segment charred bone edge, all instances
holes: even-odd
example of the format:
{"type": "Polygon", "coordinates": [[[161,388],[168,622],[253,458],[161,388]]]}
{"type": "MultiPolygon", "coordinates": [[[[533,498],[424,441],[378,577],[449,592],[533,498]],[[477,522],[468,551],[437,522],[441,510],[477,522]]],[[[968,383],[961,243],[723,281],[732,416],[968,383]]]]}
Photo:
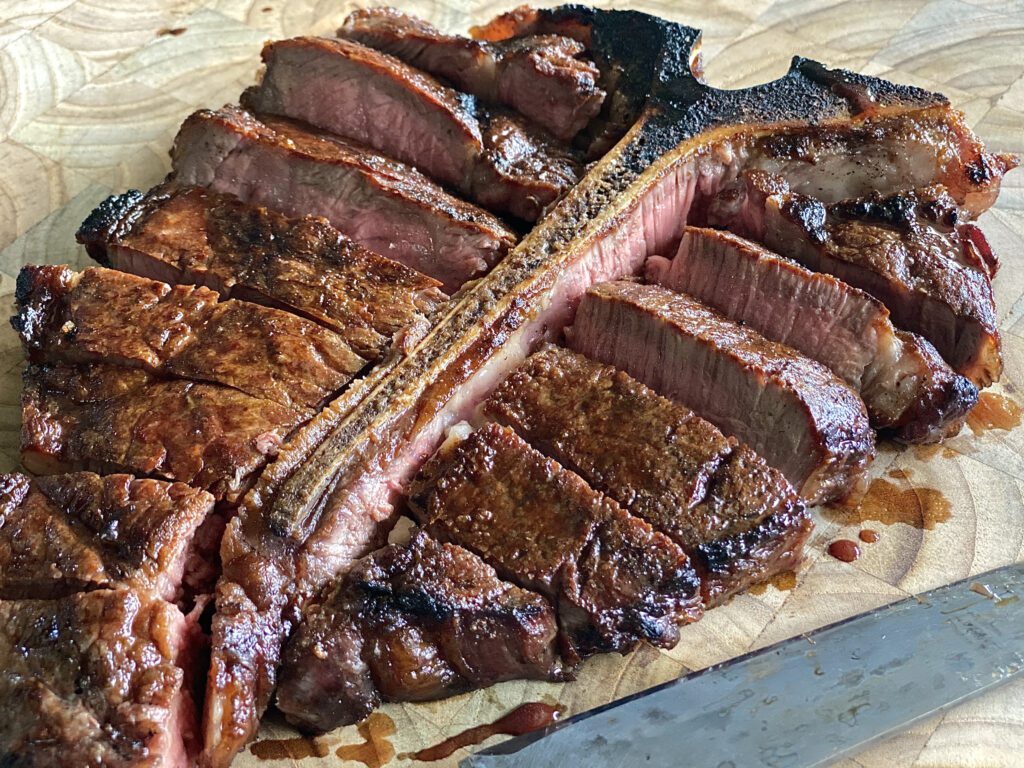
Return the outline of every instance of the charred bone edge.
{"type": "MultiPolygon", "coordinates": [[[[356,392],[349,392],[301,430],[262,476],[243,504],[241,526],[267,557],[290,562],[313,531],[331,517],[331,504],[345,499],[347,489],[376,466],[378,486],[388,483],[382,468],[401,457],[416,465],[430,455],[444,427],[461,419],[457,401],[442,413],[458,389],[489,364],[488,376],[500,377],[524,359],[530,345],[544,337],[546,322],[555,333],[569,317],[538,318],[556,296],[557,279],[603,236],[618,236],[644,195],[654,190],[674,166],[714,138],[813,122],[816,126],[847,125],[870,105],[873,115],[919,113],[950,107],[943,96],[843,71],[828,70],[818,63],[796,57],[789,72],[777,81],[741,91],[718,91],[701,84],[689,69],[699,35],[696,30],[633,11],[606,12],[572,6],[536,13],[551,23],[576,24],[590,42],[593,55],[605,66],[618,59],[631,74],[622,81],[627,87],[639,83],[654,93],[639,119],[626,135],[488,276],[462,291],[438,317],[438,323],[408,357],[370,376],[356,392]],[[642,72],[641,58],[650,68],[642,72]]],[[[249,681],[264,706],[270,695],[257,678],[265,675],[272,686],[276,658],[264,657],[258,670],[236,666],[227,673],[249,681]]],[[[225,735],[238,747],[255,732],[256,723],[250,720],[225,735]]],[[[973,183],[984,193],[998,169],[973,183]]],[[[618,277],[638,264],[607,272],[607,278],[618,277]]],[[[293,601],[292,593],[280,595],[276,607],[293,601]]],[[[212,747],[221,753],[233,747],[219,744],[212,747]]]]}

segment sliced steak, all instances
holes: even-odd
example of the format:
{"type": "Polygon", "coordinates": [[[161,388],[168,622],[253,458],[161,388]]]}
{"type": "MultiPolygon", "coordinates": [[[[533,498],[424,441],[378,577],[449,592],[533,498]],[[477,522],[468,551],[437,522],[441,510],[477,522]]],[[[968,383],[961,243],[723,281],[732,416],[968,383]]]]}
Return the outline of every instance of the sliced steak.
{"type": "Polygon", "coordinates": [[[460,544],[493,566],[500,576],[548,597],[556,604],[562,636],[563,654],[570,662],[598,651],[628,651],[642,639],[668,649],[678,641],[678,624],[701,616],[699,580],[685,553],[667,537],[621,509],[614,501],[594,491],[578,476],[533,449],[509,429],[492,422],[454,446],[447,444],[425,467],[413,495],[415,513],[433,536],[460,544]]]}
{"type": "Polygon", "coordinates": [[[747,325],[773,341],[781,342],[824,364],[859,392],[867,407],[873,427],[891,430],[904,441],[933,441],[957,432],[978,398],[977,388],[968,380],[952,371],[925,339],[896,330],[883,303],[827,274],[814,272],[738,236],[721,231],[688,227],[673,259],[651,257],[646,266],[647,280],[689,294],[735,321],[747,325]]]}
{"type": "Polygon", "coordinates": [[[597,86],[601,74],[593,63],[581,57],[585,49],[579,41],[560,35],[534,35],[492,43],[456,35],[446,35],[429,23],[393,8],[372,8],[353,11],[337,32],[338,36],[381,50],[417,68],[449,81],[457,88],[489,101],[508,105],[561,140],[569,141],[598,114],[606,94],[597,86]]]}
{"type": "Polygon", "coordinates": [[[488,212],[452,196],[408,166],[341,139],[282,118],[265,117],[262,122],[237,107],[225,107],[219,111],[197,111],[183,123],[171,151],[176,179],[180,184],[204,186],[293,216],[320,215],[360,245],[441,281],[448,292],[454,292],[467,280],[481,275],[504,256],[516,241],[514,233],[488,212]]]}
{"type": "Polygon", "coordinates": [[[214,384],[160,380],[142,370],[100,363],[75,365],[58,363],[29,365],[23,377],[21,451],[24,465],[35,474],[52,474],[64,471],[86,469],[102,472],[127,472],[183,482],[207,490],[219,499],[234,503],[249,486],[255,474],[275,455],[285,439],[307,416],[303,411],[214,384]]]}
{"type": "Polygon", "coordinates": [[[803,544],[813,525],[802,501],[784,477],[755,454],[682,405],[662,397],[624,373],[560,347],[550,345],[533,355],[496,389],[484,406],[484,414],[510,427],[533,446],[581,476],[594,488],[612,497],[630,513],[646,521],[684,547],[697,569],[706,606],[720,603],[738,591],[782,571],[793,570],[801,561],[803,544]]]}
{"type": "Polygon", "coordinates": [[[91,267],[77,274],[66,266],[25,266],[17,281],[17,314],[12,320],[32,361],[109,362],[143,369],[156,375],[217,383],[290,407],[313,410],[342,390],[367,363],[340,336],[317,324],[284,311],[235,300],[218,302],[218,294],[204,287],[175,286],[109,269],[91,267]]]}
{"type": "Polygon", "coordinates": [[[745,175],[738,190],[728,190],[709,214],[713,224],[725,224],[816,271],[828,273],[875,296],[887,306],[897,326],[926,337],[953,367],[982,387],[999,378],[1002,366],[991,281],[997,264],[979,228],[967,221],[951,196],[940,186],[828,203],[792,191],[783,179],[756,172],[745,175]]]}
{"type": "Polygon", "coordinates": [[[1004,160],[987,154],[943,97],[797,59],[784,78],[750,89],[723,91],[695,82],[688,64],[694,60],[699,31],[634,11],[605,12],[574,5],[536,13],[559,21],[559,32],[582,39],[603,71],[623,73],[616,89],[642,118],[609,156],[595,166],[484,281],[455,297],[436,327],[412,352],[378,377],[379,368],[369,375],[373,387],[356,402],[348,393],[304,427],[261,476],[230,527],[215,621],[213,663],[207,691],[206,760],[223,767],[256,732],[259,717],[270,700],[281,647],[306,597],[368,552],[389,528],[406,485],[452,424],[470,417],[476,407],[544,338],[552,339],[570,321],[580,296],[591,283],[637,273],[648,256],[666,253],[678,240],[688,217],[682,206],[709,168],[731,167],[730,142],[802,128],[813,137],[826,128],[834,140],[828,149],[848,162],[815,164],[807,155],[801,167],[857,184],[905,182],[910,172],[957,179],[960,193],[981,207],[995,199],[1004,160]],[[911,140],[922,148],[910,162],[903,162],[911,140]],[[889,180],[894,157],[901,167],[889,180]],[[991,172],[984,178],[976,172],[981,164],[991,172]]]}
{"type": "Polygon", "coordinates": [[[277,705],[291,723],[318,733],[361,720],[383,701],[421,701],[435,699],[513,679],[561,680],[566,676],[556,652],[557,625],[553,608],[543,597],[500,580],[493,569],[475,555],[456,545],[439,543],[419,531],[406,546],[392,545],[360,561],[321,604],[309,608],[286,650],[277,695],[277,705]]]}
{"type": "Polygon", "coordinates": [[[788,478],[809,502],[818,503],[845,498],[860,490],[874,454],[874,442],[864,405],[850,387],[824,366],[733,322],[689,296],[656,286],[620,281],[592,287],[583,298],[570,334],[570,346],[588,356],[622,369],[663,395],[683,403],[727,433],[748,444],[788,478]]]}
{"type": "Polygon", "coordinates": [[[164,282],[204,285],[225,296],[282,308],[315,321],[336,332],[365,360],[378,359],[395,333],[422,321],[446,300],[437,281],[355,244],[322,219],[307,217],[296,219],[199,187],[177,187],[166,183],[144,194],[134,190],[105,200],[80,227],[76,236],[94,259],[107,266],[164,282]]]}
{"type": "Polygon", "coordinates": [[[197,743],[194,705],[178,665],[192,655],[194,637],[176,607],[131,589],[107,590],[103,589],[52,600],[1,600],[0,608],[0,698],[4,703],[4,716],[0,725],[0,764],[30,768],[80,768],[87,765],[108,768],[186,768],[194,764],[197,743]]]}
{"type": "Polygon", "coordinates": [[[127,585],[153,591],[167,601],[178,600],[192,538],[213,507],[213,496],[182,484],[132,478],[128,475],[101,476],[84,472],[32,479],[22,474],[0,474],[0,599],[43,599],[115,585],[127,585]]]}
{"type": "Polygon", "coordinates": [[[280,115],[303,121],[375,149],[418,168],[432,178],[455,189],[490,208],[507,212],[526,221],[534,222],[548,205],[561,196],[579,178],[579,163],[568,148],[559,146],[542,131],[529,129],[520,118],[508,113],[491,116],[479,111],[473,98],[454,90],[396,58],[348,40],[304,37],[267,43],[262,53],[266,68],[260,84],[244,92],[242,104],[255,113],[280,115]]]}

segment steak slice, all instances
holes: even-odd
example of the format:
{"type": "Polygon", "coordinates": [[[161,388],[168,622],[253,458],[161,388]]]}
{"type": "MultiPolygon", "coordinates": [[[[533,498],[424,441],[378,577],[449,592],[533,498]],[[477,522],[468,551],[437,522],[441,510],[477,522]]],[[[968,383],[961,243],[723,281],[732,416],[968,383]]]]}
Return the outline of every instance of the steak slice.
{"type": "Polygon", "coordinates": [[[801,562],[803,545],[813,525],[804,504],[785,478],[750,450],[680,404],[660,396],[626,374],[558,346],[549,345],[533,355],[496,389],[484,406],[484,414],[514,429],[523,439],[582,478],[683,547],[700,575],[705,605],[719,604],[740,590],[777,573],[794,569],[801,562]]]}
{"type": "Polygon", "coordinates": [[[311,214],[323,217],[360,245],[441,281],[447,292],[454,292],[467,280],[481,275],[504,256],[517,240],[514,233],[488,212],[452,196],[412,168],[354,144],[282,118],[266,117],[262,122],[240,108],[227,106],[217,111],[201,110],[188,117],[180,129],[171,152],[176,180],[183,185],[198,185],[294,216],[311,214]]]}
{"type": "Polygon", "coordinates": [[[560,35],[535,35],[492,43],[456,35],[446,35],[429,23],[393,8],[356,9],[337,32],[338,36],[375,48],[453,84],[457,88],[493,103],[503,103],[563,141],[569,141],[598,114],[606,95],[598,86],[600,72],[593,63],[581,57],[585,49],[579,41],[560,35]]]}
{"type": "Polygon", "coordinates": [[[998,265],[980,229],[968,222],[950,194],[940,185],[883,195],[879,194],[827,204],[815,198],[792,191],[783,180],[763,173],[748,173],[743,180],[740,193],[727,193],[726,199],[710,212],[712,223],[728,223],[729,227],[819,272],[828,273],[875,296],[887,306],[897,326],[927,338],[952,367],[983,388],[999,378],[1002,368],[1000,343],[990,278],[998,265]]]}
{"type": "Polygon", "coordinates": [[[181,613],[172,605],[133,589],[103,589],[52,600],[0,600],[0,698],[4,703],[4,717],[0,723],[0,764],[44,768],[80,768],[87,765],[108,768],[186,768],[193,764],[197,744],[194,706],[179,665],[193,654],[193,638],[181,613]]]}
{"type": "Polygon", "coordinates": [[[872,426],[893,431],[898,438],[911,442],[928,442],[957,432],[979,397],[976,388],[969,380],[952,371],[928,342],[918,336],[895,330],[883,303],[829,275],[813,272],[738,236],[715,230],[688,227],[673,260],[653,256],[646,264],[646,279],[676,291],[684,292],[772,340],[785,344],[824,364],[859,392],[867,407],[872,426]]]}
{"type": "Polygon", "coordinates": [[[39,475],[87,468],[99,472],[127,472],[183,482],[205,490],[230,503],[235,503],[251,483],[256,473],[274,456],[285,439],[306,416],[305,412],[221,386],[187,381],[160,380],[142,370],[100,363],[74,365],[60,363],[29,365],[23,376],[21,450],[24,466],[39,475]]]}
{"type": "Polygon", "coordinates": [[[828,369],[781,344],[767,340],[755,331],[734,323],[689,296],[657,286],[620,281],[593,286],[584,297],[569,335],[571,347],[587,356],[622,369],[663,395],[682,402],[725,432],[748,444],[788,478],[810,503],[822,503],[855,495],[866,479],[867,466],[874,457],[874,442],[864,405],[850,387],[828,369]]]}
{"type": "Polygon", "coordinates": [[[452,89],[394,57],[345,39],[302,37],[268,43],[262,53],[266,68],[260,85],[247,89],[241,103],[255,113],[281,115],[302,121],[373,148],[400,161],[414,165],[436,181],[454,188],[489,208],[503,210],[530,223],[579,179],[579,162],[568,148],[558,146],[550,137],[524,125],[522,120],[508,113],[492,117],[479,112],[473,98],[452,89]]]}
{"type": "Polygon", "coordinates": [[[563,656],[571,662],[598,651],[629,651],[642,639],[668,649],[678,641],[678,624],[701,617],[700,583],[685,553],[667,537],[621,509],[614,501],[594,491],[578,476],[537,452],[509,429],[492,422],[454,446],[446,445],[426,464],[410,501],[419,520],[433,536],[464,546],[495,568],[499,576],[550,598],[558,611],[563,656]]]}
{"type": "Polygon", "coordinates": [[[103,476],[84,472],[32,479],[19,473],[0,475],[0,599],[40,599],[124,584],[148,590],[171,602],[179,598],[192,538],[213,507],[213,496],[180,483],[168,483],[122,475],[103,476]]]}
{"type": "Polygon", "coordinates": [[[355,244],[322,219],[307,217],[296,219],[199,187],[179,187],[165,183],[144,194],[134,190],[106,199],[79,228],[77,237],[93,258],[106,266],[165,282],[204,285],[225,296],[285,309],[314,321],[339,334],[363,359],[378,360],[394,334],[431,316],[446,299],[437,281],[355,244]]]}
{"type": "Polygon", "coordinates": [[[345,387],[366,363],[339,335],[312,322],[283,311],[236,300],[218,302],[218,294],[204,287],[176,286],[104,268],[89,268],[77,274],[65,266],[29,266],[23,267],[17,281],[17,314],[12,320],[32,361],[108,362],[140,368],[156,375],[216,383],[287,406],[312,411],[345,387]]]}
{"type": "Polygon", "coordinates": [[[459,546],[439,543],[419,531],[406,546],[392,545],[362,560],[332,590],[324,602],[308,609],[285,652],[276,703],[291,724],[319,733],[361,720],[383,701],[426,701],[512,679],[560,680],[566,678],[556,650],[557,625],[553,608],[543,597],[500,580],[493,569],[475,555],[459,546]]]}

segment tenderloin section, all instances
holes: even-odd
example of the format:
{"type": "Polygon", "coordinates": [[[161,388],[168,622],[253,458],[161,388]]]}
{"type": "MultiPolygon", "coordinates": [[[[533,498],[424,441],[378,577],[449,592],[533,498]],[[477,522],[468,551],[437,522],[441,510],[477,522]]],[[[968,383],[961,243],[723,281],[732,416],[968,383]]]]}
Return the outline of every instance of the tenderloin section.
{"type": "Polygon", "coordinates": [[[657,286],[618,281],[592,287],[581,302],[570,336],[571,346],[587,356],[622,369],[660,393],[686,405],[728,434],[746,443],[788,478],[811,504],[841,499],[857,492],[865,480],[867,467],[874,455],[874,440],[863,403],[847,384],[822,365],[729,320],[691,297],[657,286]]]}
{"type": "Polygon", "coordinates": [[[557,608],[562,636],[562,655],[571,662],[596,652],[629,650],[642,639],[662,647],[672,647],[678,640],[678,623],[698,619],[701,613],[698,577],[684,552],[668,538],[621,509],[614,501],[594,491],[578,476],[533,449],[508,428],[490,423],[455,446],[444,447],[426,466],[413,493],[414,512],[431,535],[456,543],[476,553],[503,577],[550,598],[557,608]]]}
{"type": "Polygon", "coordinates": [[[762,173],[750,173],[743,179],[739,191],[732,191],[711,210],[709,220],[744,234],[818,272],[827,273],[876,297],[887,306],[897,326],[927,338],[954,369],[983,387],[998,379],[1002,366],[991,279],[998,265],[981,231],[967,219],[948,191],[937,186],[828,203],[790,189],[781,179],[762,173]]]}
{"type": "Polygon", "coordinates": [[[786,479],[750,450],[680,404],[661,397],[626,374],[560,347],[548,346],[532,356],[497,388],[484,406],[484,414],[512,428],[531,445],[580,475],[589,485],[615,499],[624,509],[666,534],[686,550],[700,575],[705,605],[711,605],[777,573],[794,569],[801,561],[803,544],[811,529],[811,519],[803,503],[786,479]]]}
{"type": "Polygon", "coordinates": [[[564,672],[556,650],[557,627],[553,607],[543,598],[499,579],[492,568],[464,548],[435,541],[419,531],[406,546],[392,545],[360,561],[321,604],[309,608],[286,650],[277,693],[277,706],[291,722],[307,730],[322,731],[361,720],[383,701],[425,701],[512,679],[563,680],[564,672]]]}

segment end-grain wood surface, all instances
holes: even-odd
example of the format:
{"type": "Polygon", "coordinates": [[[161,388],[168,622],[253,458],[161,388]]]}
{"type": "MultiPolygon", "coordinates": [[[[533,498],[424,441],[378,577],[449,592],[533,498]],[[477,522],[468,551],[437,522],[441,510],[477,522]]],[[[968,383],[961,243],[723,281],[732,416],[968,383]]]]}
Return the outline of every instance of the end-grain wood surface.
{"type": "MultiPolygon", "coordinates": [[[[402,754],[434,744],[466,727],[495,719],[524,701],[556,701],[571,714],[764,645],[929,588],[1024,558],[1024,429],[993,429],[987,422],[1008,426],[1024,391],[1024,169],[1008,175],[999,202],[981,221],[1004,263],[995,284],[1007,371],[963,433],[940,448],[913,449],[881,445],[867,502],[859,513],[822,510],[797,587],[782,584],[740,597],[684,630],[678,647],[668,654],[646,647],[626,657],[604,656],[589,661],[573,684],[510,683],[435,703],[385,707],[369,727],[341,729],[307,746],[326,756],[299,759],[304,745],[280,740],[296,735],[278,722],[267,722],[259,736],[265,742],[240,756],[237,765],[408,765],[402,754]],[[854,564],[840,563],[823,551],[837,537],[855,538],[864,527],[881,535],[854,564]]],[[[105,195],[130,187],[147,188],[167,173],[169,145],[181,120],[193,109],[233,101],[256,74],[260,45],[268,38],[331,32],[357,3],[321,0],[0,0],[0,292],[9,308],[14,276],[24,262],[86,264],[87,256],[73,241],[74,229],[105,195]]],[[[1024,3],[992,0],[669,0],[613,4],[652,12],[703,29],[707,80],[718,87],[737,87],[769,80],[783,73],[794,54],[946,93],[992,150],[1024,152],[1024,3]]],[[[844,768],[972,766],[1019,768],[1024,765],[1024,682],[1017,682],[916,726],[840,764],[844,768]]],[[[21,352],[6,322],[0,330],[0,471],[17,468],[21,352]]],[[[406,0],[395,4],[454,32],[514,6],[517,0],[406,0]]],[[[694,744],[730,759],[728,741],[694,744]]]]}

